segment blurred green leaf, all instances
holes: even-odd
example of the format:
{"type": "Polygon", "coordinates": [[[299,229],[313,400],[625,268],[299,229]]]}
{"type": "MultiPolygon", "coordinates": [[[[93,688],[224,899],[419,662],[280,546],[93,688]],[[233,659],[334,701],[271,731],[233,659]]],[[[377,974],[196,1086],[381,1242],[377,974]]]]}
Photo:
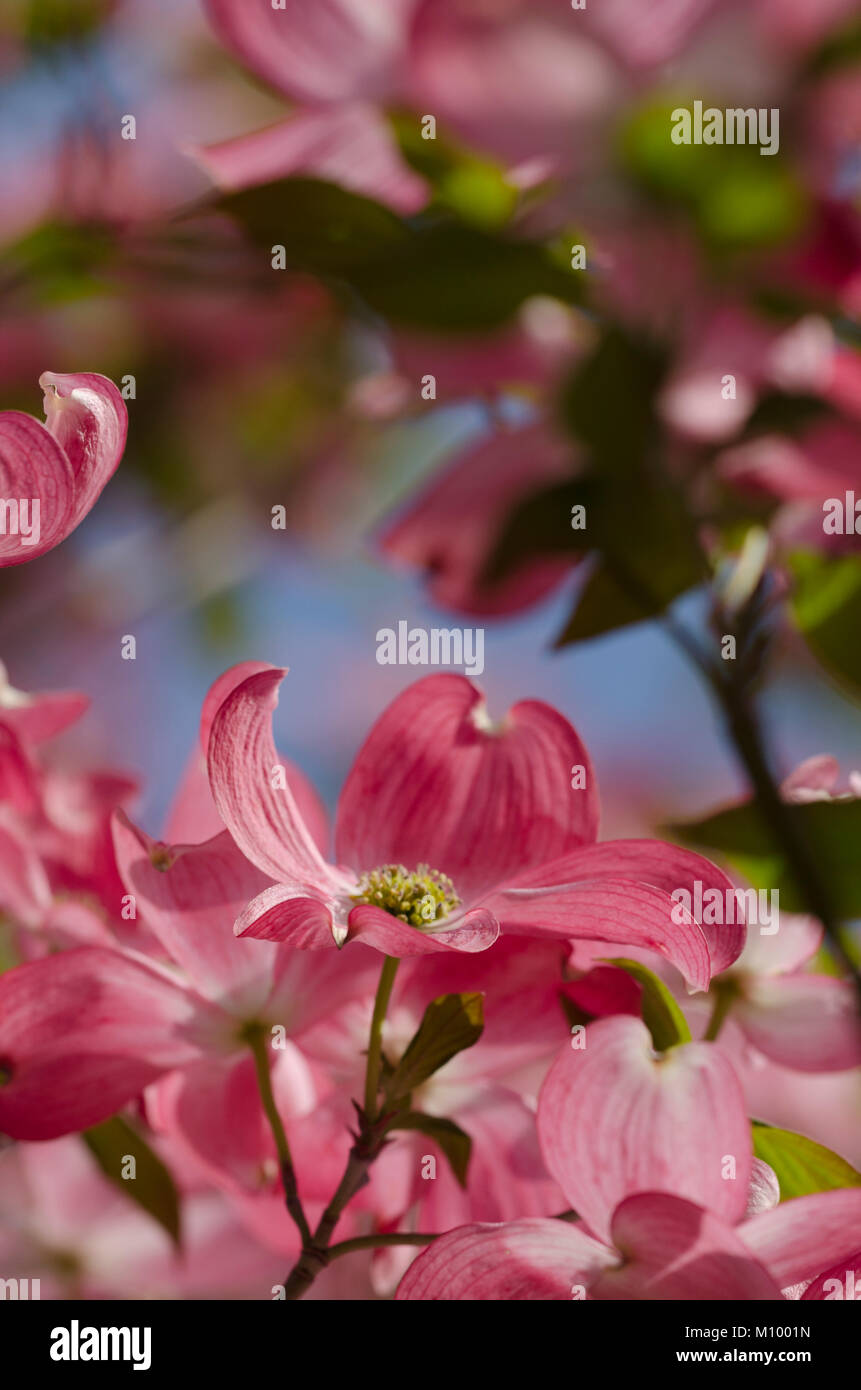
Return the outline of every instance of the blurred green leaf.
{"type": "Polygon", "coordinates": [[[29,0],[24,9],[22,28],[25,38],[33,46],[48,45],[86,38],[100,27],[115,7],[117,0],[29,0]]]}
{"type": "Polygon", "coordinates": [[[637,110],[628,121],[620,136],[620,153],[625,168],[650,195],[685,208],[706,241],[719,252],[768,245],[788,239],[797,232],[807,212],[803,191],[779,155],[761,156],[758,144],[674,144],[671,138],[673,109],[693,109],[693,99],[656,97],[637,110]]]}
{"type": "Polygon", "coordinates": [[[490,229],[503,226],[509,219],[517,203],[517,190],[509,183],[501,166],[490,160],[480,158],[454,140],[451,135],[438,129],[435,139],[423,139],[422,122],[413,112],[391,112],[389,118],[401,151],[408,163],[431,184],[434,207],[449,209],[465,222],[490,229]]]}
{"type": "Polygon", "coordinates": [[[107,1177],[130,1199],[135,1202],[166,1230],[175,1244],[180,1246],[180,1208],[178,1195],[170,1172],[146,1142],[124,1118],[115,1116],[109,1120],[84,1132],[82,1137],[107,1177]],[[123,1170],[130,1155],[135,1161],[135,1177],[123,1178],[123,1170]]]}
{"type": "Polygon", "coordinates": [[[528,297],[547,294],[575,303],[581,291],[577,275],[564,270],[540,244],[511,238],[459,222],[430,219],[407,223],[376,202],[317,180],[289,179],[223,196],[216,205],[237,220],[268,254],[275,245],[284,245],[288,269],[331,277],[347,284],[372,310],[394,323],[403,323],[428,329],[469,331],[492,328],[508,320],[528,297]]]}
{"type": "Polygon", "coordinates": [[[824,667],[856,693],[861,691],[861,558],[848,555],[835,560],[808,552],[798,552],[789,559],[794,581],[791,603],[794,618],[808,645],[824,667]]]}
{"type": "Polygon", "coordinates": [[[773,1169],[779,1182],[781,1202],[809,1194],[861,1186],[861,1175],[845,1160],[827,1148],[802,1135],[754,1121],[752,1128],[754,1155],[773,1169]]]}
{"type": "Polygon", "coordinates": [[[661,979],[641,963],[623,958],[608,958],[607,963],[623,970],[642,986],[641,1007],[642,1017],[651,1035],[656,1050],[662,1052],[680,1044],[691,1041],[691,1033],[679,1006],[668,988],[661,979]]]}
{"type": "MultiPolygon", "coordinates": [[[[753,801],[719,812],[699,822],[667,827],[669,832],[686,843],[723,853],[757,889],[779,889],[781,909],[799,913],[807,910],[804,898],[799,892],[790,869],[753,801]]],[[[827,882],[835,912],[840,918],[851,919],[861,916],[861,877],[858,848],[861,843],[861,800],[846,799],[786,805],[786,813],[795,823],[796,833],[806,844],[823,880],[827,882]]]]}
{"type": "Polygon", "coordinates": [[[472,1149],[472,1141],[469,1135],[451,1120],[427,1115],[420,1112],[409,1112],[402,1116],[390,1127],[394,1130],[419,1131],[437,1143],[442,1150],[450,1165],[458,1184],[465,1189],[467,1185],[468,1168],[472,1149]]]}
{"type": "Polygon", "coordinates": [[[385,1085],[387,1097],[392,1101],[407,1095],[442,1067],[456,1054],[475,1044],[483,1030],[483,996],[478,993],[462,993],[442,996],[428,1005],[419,1028],[385,1085]]]}

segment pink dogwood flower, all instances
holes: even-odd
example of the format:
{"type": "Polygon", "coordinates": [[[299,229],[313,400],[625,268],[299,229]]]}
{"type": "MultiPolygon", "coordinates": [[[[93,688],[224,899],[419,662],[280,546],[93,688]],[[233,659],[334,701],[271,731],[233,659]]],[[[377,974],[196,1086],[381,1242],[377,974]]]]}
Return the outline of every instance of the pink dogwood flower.
{"type": "Polygon", "coordinates": [[[20,411],[0,411],[0,492],[4,508],[3,531],[0,537],[0,566],[16,565],[43,555],[64,541],[87,515],[118,466],[124,450],[127,431],[127,411],[119,390],[106,378],[93,373],[63,374],[45,372],[39,379],[44,392],[45,424],[20,411]]]}
{"type": "Polygon", "coordinates": [[[393,956],[488,949],[502,930],[522,935],[556,938],[580,937],[645,946],[670,960],[694,988],[706,988],[712,972],[726,968],[739,954],[745,934],[741,923],[710,931],[687,914],[672,916],[672,890],[695,881],[727,885],[725,875],[702,857],[666,844],[639,839],[597,844],[598,800],[596,780],[585,748],[572,726],[551,707],[534,700],[516,704],[498,729],[490,724],[479,689],[463,676],[437,674],[415,683],[393,701],[369,734],[347,778],[339,800],[335,832],[336,864],[328,863],[314,843],[289,787],[283,783],[271,735],[271,717],[284,671],[273,667],[251,676],[232,689],[213,719],[208,756],[212,794],[224,823],[247,858],[276,882],[257,896],[237,918],[235,933],[312,949],[361,941],[393,956]]]}
{"type": "Polygon", "coordinates": [[[471,1224],[452,1231],[428,1248],[409,1269],[396,1295],[400,1300],[477,1299],[530,1300],[781,1299],[783,1290],[854,1257],[861,1218],[861,1190],[834,1190],[771,1206],[773,1193],[762,1193],[763,1172],[752,1167],[750,1128],[738,1079],[720,1049],[705,1043],[684,1044],[656,1057],[647,1028],[639,1020],[619,1017],[588,1026],[583,1049],[566,1046],[549,1072],[539,1101],[538,1130],[545,1161],[581,1220],[574,1224],[535,1218],[497,1225],[471,1224]]]}

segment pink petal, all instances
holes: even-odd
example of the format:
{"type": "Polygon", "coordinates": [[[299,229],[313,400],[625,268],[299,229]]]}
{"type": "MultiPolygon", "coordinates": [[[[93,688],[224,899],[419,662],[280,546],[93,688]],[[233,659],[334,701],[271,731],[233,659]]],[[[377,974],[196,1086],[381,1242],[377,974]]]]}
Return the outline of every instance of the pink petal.
{"type": "Polygon", "coordinates": [[[77,721],[89,707],[89,697],[76,692],[54,692],[31,694],[15,690],[9,681],[4,665],[0,662],[0,718],[25,744],[37,744],[52,738],[77,721]]]}
{"type": "Polygon", "coordinates": [[[332,877],[301,814],[290,786],[272,787],[274,769],[284,767],[272,740],[271,717],[278,701],[277,691],[286,671],[271,666],[246,678],[228,694],[213,718],[208,747],[209,781],[218,812],[245,856],[271,878],[296,880],[327,894],[332,885],[332,877]]]}
{"type": "Polygon", "coordinates": [[[0,566],[19,564],[44,554],[63,541],[75,526],[75,479],[73,467],[63,450],[44,425],[29,415],[16,411],[0,412],[0,496],[19,507],[22,502],[27,506],[26,521],[19,511],[7,519],[3,513],[4,534],[0,535],[0,566]],[[38,526],[36,522],[36,505],[38,505],[38,526]]]}
{"type": "Polygon", "coordinates": [[[603,42],[633,69],[648,68],[679,56],[702,20],[715,6],[715,0],[653,0],[647,10],[641,7],[638,0],[603,0],[601,5],[586,8],[582,17],[584,26],[603,42]]]}
{"type": "Polygon", "coordinates": [[[861,1248],[824,1272],[808,1286],[802,1295],[801,1301],[825,1300],[850,1299],[857,1301],[861,1295],[861,1248]]]}
{"type": "Polygon", "coordinates": [[[571,1205],[598,1236],[609,1240],[612,1211],[626,1196],[645,1191],[664,1191],[688,1198],[731,1224],[745,1212],[751,1165],[751,1137],[743,1095],[730,1063],[715,1046],[697,1043],[678,1046],[656,1059],[648,1030],[642,1022],[622,1015],[587,1025],[584,1049],[565,1045],[548,1074],[539,1098],[538,1131],[545,1160],[571,1205]],[[735,1161],[735,1177],[722,1177],[727,1157],[735,1161]]]}
{"type": "Polygon", "coordinates": [[[392,84],[405,35],[406,23],[414,0],[324,0],[315,0],[311,6],[300,0],[286,0],[283,8],[274,10],[269,0],[206,0],[206,12],[219,38],[249,68],[287,96],[306,103],[344,102],[360,97],[386,96],[392,84]]]}
{"type": "Polygon", "coordinates": [[[489,728],[481,693],[467,678],[455,675],[432,675],[411,686],[394,700],[370,732],[346,780],[339,803],[336,826],[337,859],[360,871],[400,862],[412,869],[422,862],[449,875],[464,902],[520,869],[542,863],[595,836],[598,814],[597,785],[585,747],[570,724],[552,708],[535,700],[515,704],[497,732],[489,728]],[[587,782],[584,790],[571,790],[571,767],[583,766],[587,782]]]}
{"type": "Polygon", "coordinates": [[[363,904],[353,908],[349,915],[349,940],[359,940],[390,956],[407,957],[453,951],[471,953],[483,952],[493,945],[499,935],[499,925],[491,914],[481,909],[468,912],[457,919],[457,925],[431,932],[422,931],[403,922],[381,909],[371,905],[363,904]]]}
{"type": "Polygon", "coordinates": [[[398,1301],[525,1301],[571,1300],[573,1285],[589,1285],[603,1268],[615,1262],[613,1253],[570,1223],[540,1218],[529,1218],[498,1225],[475,1224],[463,1226],[440,1237],[412,1263],[395,1296],[398,1301]]]}
{"type": "Polygon", "coordinates": [[[662,890],[629,879],[602,877],[575,882],[558,882],[555,863],[516,878],[511,884],[489,894],[482,904],[497,917],[504,932],[542,937],[582,938],[654,950],[673,964],[694,989],[705,990],[709,985],[712,969],[707,943],[700,927],[691,916],[678,922],[679,906],[662,890]],[[527,879],[538,880],[547,876],[548,886],[525,887],[520,885],[527,879]]]}
{"type": "Polygon", "coordinates": [[[18,1139],[46,1139],[94,1125],[112,1115],[164,1071],[194,1059],[201,1052],[194,1038],[201,1011],[195,997],[168,980],[165,975],[116,951],[82,947],[14,968],[0,977],[0,1073],[9,1077],[0,1086],[0,1131],[18,1139]]]}
{"type": "Polygon", "coordinates": [[[38,382],[43,389],[47,428],[63,449],[73,468],[75,496],[72,526],[76,527],[89,512],[119,464],[125,447],[128,425],[127,409],[119,390],[109,379],[94,373],[62,374],[44,372],[38,382]]]}
{"type": "MultiPolygon", "coordinates": [[[[543,884],[564,883],[587,879],[599,881],[601,877],[634,879],[670,895],[680,890],[688,892],[691,909],[710,890],[717,890],[726,903],[725,893],[733,891],[734,885],[723,871],[703,856],[663,841],[644,839],[621,839],[594,844],[588,844],[572,850],[558,863],[546,867],[542,874],[543,884]]],[[[699,923],[710,953],[712,974],[722,973],[738,958],[745,941],[745,927],[743,921],[719,925],[699,923]]],[[[530,886],[529,878],[518,879],[518,886],[530,886]]]]}
{"type": "Polygon", "coordinates": [[[304,895],[297,884],[278,884],[262,891],[236,918],[233,931],[237,937],[274,942],[286,942],[295,948],[310,950],[329,948],[336,945],[332,911],[322,899],[304,895]]]}
{"type": "Polygon", "coordinates": [[[735,1005],[733,1016],[753,1046],[780,1065],[799,1071],[815,1073],[844,1070],[861,1065],[861,1024],[856,991],[849,981],[826,976],[800,974],[773,978],[749,978],[744,985],[744,997],[735,1005]]]}
{"type": "Polygon", "coordinates": [[[406,216],[421,210],[430,196],[426,183],[407,164],[398,150],[391,127],[373,106],[353,103],[331,109],[299,111],[275,125],[217,144],[193,150],[194,156],[220,188],[231,191],[296,175],[314,176],[375,200],[406,216]]]}
{"type": "MultiPolygon", "coordinates": [[[[189,760],[169,814],[165,837],[171,843],[199,843],[221,833],[223,824],[215,806],[207,777],[206,757],[213,720],[224,700],[248,677],[272,669],[265,663],[246,661],[229,668],[213,682],[203,702],[200,725],[200,745],[203,753],[194,752],[189,760]]],[[[326,810],[313,785],[303,772],[288,759],[280,757],[288,787],[292,793],[300,814],[321,854],[325,854],[329,841],[329,828],[326,810]]]]}
{"type": "Polygon", "coordinates": [[[738,972],[747,976],[781,976],[796,971],[811,960],[819,950],[824,934],[822,924],[813,916],[780,912],[778,932],[772,934],[752,926],[748,934],[744,949],[737,963],[738,972]]]}
{"type": "Polygon", "coordinates": [[[607,1270],[592,1286],[591,1297],[602,1300],[746,1300],[756,1301],[781,1299],[780,1289],[760,1262],[754,1259],[730,1226],[692,1203],[672,1195],[651,1192],[632,1196],[622,1202],[613,1215],[612,1232],[614,1245],[626,1258],[619,1268],[607,1270]]]}
{"type": "Polygon", "coordinates": [[[0,824],[0,908],[25,926],[37,926],[50,906],[52,895],[46,872],[41,858],[19,829],[0,824]]]}
{"type": "Polygon", "coordinates": [[[756,1259],[766,1266],[781,1288],[815,1277],[835,1264],[852,1259],[859,1246],[861,1234],[861,1187],[829,1191],[796,1198],[747,1220],[738,1227],[738,1235],[756,1259]]]}
{"type": "MultiPolygon", "coordinates": [[[[560,583],[571,571],[573,556],[537,556],[523,562],[508,577],[489,584],[482,575],[508,517],[528,495],[573,476],[571,446],[544,423],[494,435],[465,450],[408,503],[406,510],[384,529],[377,544],[388,559],[401,566],[424,573],[431,596],[442,608],[476,616],[509,614],[531,606],[560,583]]],[[[468,379],[462,378],[462,390],[468,386],[468,379]]]]}
{"type": "Polygon", "coordinates": [[[169,958],[181,967],[203,994],[229,1010],[250,1016],[266,998],[271,987],[276,952],[237,942],[232,928],[237,915],[267,881],[243,856],[226,831],[201,845],[165,846],[135,827],[121,810],[114,817],[113,835],[118,867],[127,891],[134,895],[140,915],[162,945],[169,958]]]}
{"type": "Polygon", "coordinates": [[[810,757],[797,766],[784,780],[780,788],[783,798],[787,800],[796,800],[796,793],[813,792],[824,792],[829,793],[835,790],[840,776],[840,765],[837,759],[830,755],[823,754],[810,757]]]}

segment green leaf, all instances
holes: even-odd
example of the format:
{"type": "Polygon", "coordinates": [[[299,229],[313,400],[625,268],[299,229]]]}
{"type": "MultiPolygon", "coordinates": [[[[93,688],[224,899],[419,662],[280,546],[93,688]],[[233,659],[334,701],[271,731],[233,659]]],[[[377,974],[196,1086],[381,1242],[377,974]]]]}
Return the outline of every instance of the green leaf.
{"type": "Polygon", "coordinates": [[[456,1054],[475,1044],[483,1030],[483,996],[477,993],[443,995],[428,1005],[418,1029],[386,1085],[387,1097],[391,1100],[407,1095],[437,1071],[456,1054]]]}
{"type": "Polygon", "coordinates": [[[176,1245],[180,1245],[181,1231],[179,1198],[170,1172],[146,1142],[124,1118],[116,1116],[83,1132],[82,1137],[107,1177],[128,1197],[156,1220],[168,1233],[176,1245]],[[135,1177],[122,1177],[124,1164],[130,1155],[135,1161],[135,1177]]]}
{"type": "Polygon", "coordinates": [[[833,560],[807,552],[793,554],[790,562],[795,581],[792,596],[792,608],[795,621],[817,659],[839,681],[856,693],[861,692],[861,642],[857,639],[861,628],[861,560],[855,555],[833,560]]]}
{"type": "Polygon", "coordinates": [[[861,1175],[845,1160],[827,1148],[802,1135],[753,1121],[753,1144],[755,1156],[770,1165],[778,1179],[782,1201],[814,1193],[861,1186],[861,1175]]]}
{"type": "Polygon", "coordinates": [[[267,183],[221,196],[216,206],[242,224],[252,239],[268,251],[275,245],[284,245],[288,264],[294,270],[320,274],[349,274],[376,257],[383,257],[411,240],[410,230],[395,213],[372,200],[325,182],[313,179],[291,178],[267,183]]]}
{"type": "MultiPolygon", "coordinates": [[[[806,905],[787,862],[753,801],[718,812],[696,823],[669,826],[670,833],[687,843],[723,853],[756,888],[779,890],[781,909],[794,912],[805,912],[806,905]]],[[[786,805],[786,813],[795,823],[797,834],[807,845],[829,887],[833,909],[839,918],[852,919],[861,916],[861,874],[859,868],[858,846],[861,841],[861,800],[848,799],[786,805]]]]}
{"type": "Polygon", "coordinates": [[[442,1150],[450,1165],[457,1181],[462,1188],[466,1188],[469,1163],[472,1149],[472,1141],[469,1135],[454,1122],[448,1119],[435,1117],[418,1112],[409,1112],[402,1116],[390,1127],[394,1130],[404,1130],[419,1131],[435,1141],[442,1150]]]}
{"type": "Polygon", "coordinates": [[[672,994],[662,980],[644,965],[626,958],[611,958],[607,963],[622,969],[638,982],[642,988],[641,1004],[643,1020],[649,1030],[656,1050],[663,1052],[674,1046],[691,1041],[691,1034],[685,1018],[672,994]]]}
{"type": "MultiPolygon", "coordinates": [[[[372,200],[319,180],[291,178],[222,196],[215,205],[239,222],[268,255],[273,245],[284,245],[288,269],[335,278],[350,287],[370,308],[388,320],[432,330],[487,330],[508,320],[528,297],[550,295],[575,303],[582,294],[579,277],[561,266],[543,245],[452,220],[450,216],[426,217],[410,224],[372,200]]],[[[458,197],[466,196],[462,182],[454,190],[458,197]]],[[[483,199],[487,208],[486,180],[483,199]]]]}

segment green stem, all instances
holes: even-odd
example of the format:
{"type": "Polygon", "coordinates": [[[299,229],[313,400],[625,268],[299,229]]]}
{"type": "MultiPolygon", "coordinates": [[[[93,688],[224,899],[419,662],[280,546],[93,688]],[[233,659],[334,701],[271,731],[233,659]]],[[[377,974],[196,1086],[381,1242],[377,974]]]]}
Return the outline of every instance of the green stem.
{"type": "Polygon", "coordinates": [[[288,1212],[297,1226],[304,1245],[311,1241],[311,1231],[298,1192],[297,1180],[287,1137],[275,1100],[272,1088],[265,1032],[261,1025],[247,1028],[245,1035],[254,1057],[257,1080],[262,1105],[275,1142],[288,1212]]]}
{"type": "Polygon", "coordinates": [[[379,1090],[382,1056],[382,1030],[399,962],[397,958],[386,956],[383,964],[376,995],[371,1025],[367,1058],[364,1104],[365,1115],[371,1124],[376,1117],[377,1095],[379,1090]]]}
{"type": "Polygon", "coordinates": [[[718,1037],[736,996],[736,990],[728,980],[726,983],[719,983],[715,985],[715,999],[708,1025],[704,1034],[704,1041],[715,1041],[718,1037]]]}

